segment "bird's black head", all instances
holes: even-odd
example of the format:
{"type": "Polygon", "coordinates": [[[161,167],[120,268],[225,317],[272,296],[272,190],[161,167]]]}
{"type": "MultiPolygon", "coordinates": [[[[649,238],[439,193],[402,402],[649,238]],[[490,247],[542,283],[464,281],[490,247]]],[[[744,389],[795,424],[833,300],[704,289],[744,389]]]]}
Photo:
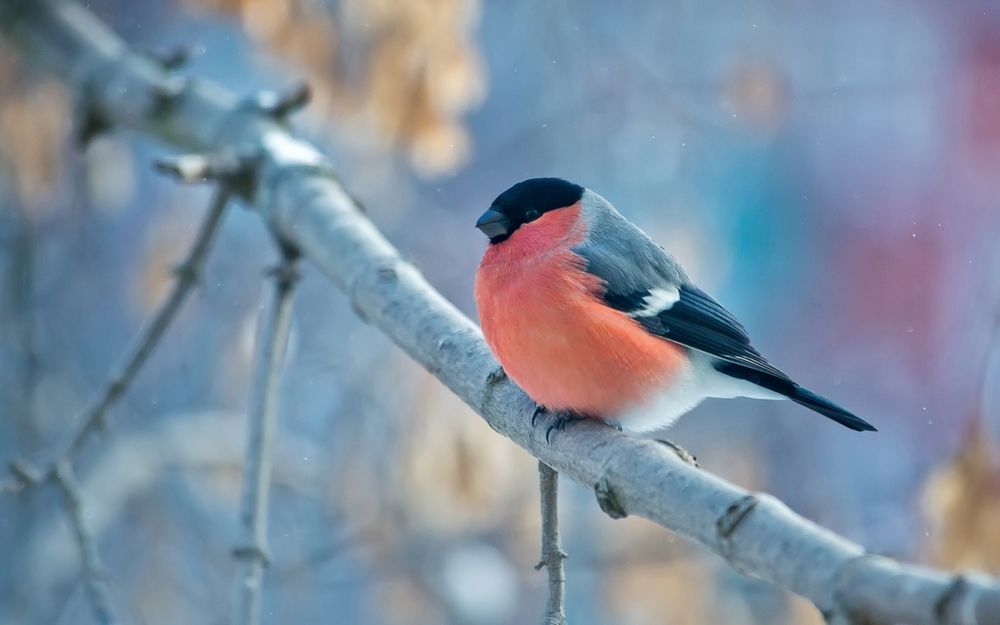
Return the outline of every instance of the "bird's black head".
{"type": "Polygon", "coordinates": [[[580,200],[584,191],[583,187],[559,178],[534,178],[517,183],[498,196],[487,211],[479,218],[476,225],[490,240],[492,244],[499,243],[507,239],[521,226],[537,219],[547,212],[571,206],[580,200]]]}

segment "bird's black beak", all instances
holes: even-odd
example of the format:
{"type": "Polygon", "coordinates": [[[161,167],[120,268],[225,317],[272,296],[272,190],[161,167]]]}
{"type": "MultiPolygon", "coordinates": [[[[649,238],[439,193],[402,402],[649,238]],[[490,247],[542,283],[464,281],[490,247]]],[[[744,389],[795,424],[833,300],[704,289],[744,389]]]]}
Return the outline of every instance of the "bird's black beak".
{"type": "Polygon", "coordinates": [[[510,219],[498,211],[490,209],[480,216],[476,223],[476,227],[486,235],[492,243],[500,242],[506,239],[511,233],[511,223],[510,219]]]}

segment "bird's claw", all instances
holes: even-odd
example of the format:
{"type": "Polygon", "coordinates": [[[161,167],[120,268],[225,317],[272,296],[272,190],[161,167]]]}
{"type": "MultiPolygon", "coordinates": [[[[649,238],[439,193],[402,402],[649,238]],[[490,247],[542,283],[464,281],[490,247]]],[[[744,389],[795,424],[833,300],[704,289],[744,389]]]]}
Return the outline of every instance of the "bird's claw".
{"type": "Polygon", "coordinates": [[[558,412],[553,415],[554,417],[552,422],[547,429],[545,438],[547,444],[551,444],[551,436],[553,431],[564,431],[567,425],[571,423],[583,420],[585,417],[569,412],[558,412]]]}
{"type": "Polygon", "coordinates": [[[531,426],[534,428],[536,425],[538,417],[542,414],[546,412],[546,409],[543,405],[536,405],[532,413],[531,420],[531,426]]]}
{"type": "MultiPolygon", "coordinates": [[[[553,412],[541,405],[536,405],[532,413],[531,420],[531,427],[536,427],[540,416],[547,413],[551,414],[553,418],[546,431],[545,438],[547,444],[551,444],[552,433],[555,431],[564,431],[566,426],[574,422],[586,419],[588,417],[569,411],[563,411],[553,412]]],[[[609,424],[621,431],[620,425],[612,423],[609,424]]]]}

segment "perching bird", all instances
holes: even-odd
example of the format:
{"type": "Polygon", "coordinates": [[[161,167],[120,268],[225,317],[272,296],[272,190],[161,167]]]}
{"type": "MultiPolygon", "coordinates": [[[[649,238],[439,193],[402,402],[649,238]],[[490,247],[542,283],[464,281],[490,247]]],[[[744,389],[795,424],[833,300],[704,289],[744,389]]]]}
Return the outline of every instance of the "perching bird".
{"type": "Polygon", "coordinates": [[[798,385],[755,350],[740,322],[716,301],[693,284],[677,261],[595,192],[559,178],[537,178],[519,182],[497,197],[475,225],[491,240],[476,275],[475,297],[485,338],[505,371],[541,408],[557,415],[549,432],[579,418],[599,418],[638,432],[665,427],[707,398],[789,399],[856,431],[876,430],[872,425],[842,407],[798,385]]]}

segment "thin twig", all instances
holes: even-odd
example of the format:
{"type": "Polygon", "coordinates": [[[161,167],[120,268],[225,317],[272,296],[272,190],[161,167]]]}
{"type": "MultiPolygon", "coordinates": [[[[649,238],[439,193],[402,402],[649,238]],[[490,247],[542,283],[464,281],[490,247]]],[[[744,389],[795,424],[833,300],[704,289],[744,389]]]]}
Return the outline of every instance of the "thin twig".
{"type": "Polygon", "coordinates": [[[59,463],[49,479],[59,489],[66,516],[69,521],[79,550],[82,563],[82,575],[86,591],[96,620],[103,625],[112,625],[117,622],[112,610],[106,581],[107,573],[101,561],[95,540],[86,522],[79,486],[71,465],[67,460],[59,463]]]}
{"type": "Polygon", "coordinates": [[[294,286],[297,279],[296,254],[283,249],[282,261],[273,271],[273,284],[259,317],[250,402],[248,411],[247,442],[240,511],[241,542],[232,552],[237,561],[236,582],[236,605],[234,623],[238,625],[257,625],[260,621],[260,599],[264,570],[269,562],[267,539],[269,491],[272,459],[271,452],[276,419],[278,390],[288,342],[294,286]]]}
{"type": "Polygon", "coordinates": [[[0,494],[14,494],[44,482],[52,483],[60,492],[63,505],[81,555],[84,584],[96,619],[103,625],[116,623],[108,596],[106,578],[95,540],[86,524],[80,492],[72,466],[73,458],[92,433],[102,428],[108,410],[123,396],[196,284],[227,205],[230,192],[221,186],[214,197],[188,253],[176,271],[177,277],[167,298],[160,306],[149,325],[139,336],[92,404],[82,413],[77,427],[43,468],[21,461],[11,462],[9,466],[12,478],[0,484],[0,494]]]}
{"type": "Polygon", "coordinates": [[[568,556],[561,548],[558,520],[558,473],[540,460],[538,464],[542,523],[541,559],[534,569],[547,568],[548,582],[548,598],[542,625],[566,625],[566,618],[564,606],[565,596],[565,572],[563,562],[568,556]]]}
{"type": "Polygon", "coordinates": [[[107,384],[93,405],[85,414],[83,425],[70,441],[62,457],[71,458],[86,440],[90,433],[103,427],[108,409],[121,398],[158,344],[167,329],[194,288],[198,284],[207,254],[213,242],[229,199],[229,190],[224,186],[216,190],[210,206],[188,254],[175,270],[176,279],[170,292],[143,333],[137,339],[118,368],[114,370],[107,384]]]}
{"type": "Polygon", "coordinates": [[[9,406],[12,415],[16,415],[19,438],[26,441],[32,440],[36,434],[33,404],[33,400],[39,377],[39,358],[36,346],[35,318],[33,314],[33,294],[35,279],[35,269],[36,227],[31,218],[22,211],[14,210],[11,214],[12,236],[9,244],[10,258],[4,286],[4,307],[9,316],[7,326],[0,329],[4,342],[11,347],[11,375],[7,391],[12,401],[9,406]]]}
{"type": "Polygon", "coordinates": [[[220,187],[216,192],[187,255],[175,270],[176,278],[169,293],[156,312],[149,324],[136,339],[124,358],[112,372],[99,394],[77,420],[79,424],[49,461],[38,473],[37,479],[27,479],[22,475],[15,475],[13,480],[0,484],[0,493],[17,493],[34,482],[52,478],[60,463],[71,461],[90,435],[103,427],[108,410],[121,399],[198,282],[208,253],[220,225],[230,194],[226,187],[220,187]]]}

